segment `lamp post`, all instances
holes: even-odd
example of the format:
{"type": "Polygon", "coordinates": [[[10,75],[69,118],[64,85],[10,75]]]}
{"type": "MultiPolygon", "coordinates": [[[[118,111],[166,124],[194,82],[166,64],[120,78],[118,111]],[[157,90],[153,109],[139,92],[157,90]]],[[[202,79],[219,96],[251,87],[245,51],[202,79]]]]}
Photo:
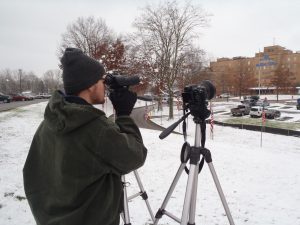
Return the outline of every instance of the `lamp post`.
{"type": "Polygon", "coordinates": [[[22,85],[21,87],[22,83],[22,69],[19,69],[19,89],[21,94],[22,92],[22,85]]]}
{"type": "Polygon", "coordinates": [[[258,69],[259,81],[258,89],[259,87],[259,96],[260,98],[261,82],[261,67],[266,67],[276,65],[276,62],[271,59],[270,59],[268,55],[264,54],[264,55],[263,59],[260,59],[260,54],[259,57],[259,63],[255,65],[258,69]]]}
{"type": "Polygon", "coordinates": [[[258,67],[258,77],[259,75],[258,83],[259,81],[258,86],[258,91],[259,97],[260,99],[260,95],[261,83],[261,79],[260,81],[261,77],[260,71],[261,72],[260,70],[262,69],[260,69],[263,64],[261,62],[260,53],[260,49],[259,51],[259,59],[258,64],[256,64],[257,69],[258,67]]]}
{"type": "Polygon", "coordinates": [[[259,92],[259,99],[260,97],[260,92],[261,87],[260,76],[261,78],[260,74],[261,76],[260,72],[261,68],[260,70],[261,67],[258,67],[259,72],[258,70],[259,76],[259,86],[258,84],[259,92]]]}
{"type": "Polygon", "coordinates": [[[7,79],[6,80],[6,94],[10,93],[9,92],[9,81],[11,80],[7,79]]]}

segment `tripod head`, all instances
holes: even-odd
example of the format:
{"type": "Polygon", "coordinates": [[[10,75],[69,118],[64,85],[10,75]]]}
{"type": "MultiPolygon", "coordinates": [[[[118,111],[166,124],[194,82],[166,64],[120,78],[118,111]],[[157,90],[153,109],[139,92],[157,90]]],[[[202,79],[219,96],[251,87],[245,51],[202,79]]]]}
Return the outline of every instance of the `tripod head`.
{"type": "Polygon", "coordinates": [[[186,126],[185,119],[190,115],[194,116],[193,120],[196,124],[200,124],[201,126],[202,135],[205,134],[205,129],[202,128],[205,126],[205,120],[210,116],[211,112],[207,109],[208,101],[206,101],[211,99],[215,96],[216,90],[215,86],[209,81],[205,80],[198,85],[194,85],[186,86],[182,92],[183,106],[183,116],[176,122],[171,125],[162,132],[159,136],[160,139],[164,139],[166,137],[184,120],[183,127],[184,135],[186,135],[186,126]]]}

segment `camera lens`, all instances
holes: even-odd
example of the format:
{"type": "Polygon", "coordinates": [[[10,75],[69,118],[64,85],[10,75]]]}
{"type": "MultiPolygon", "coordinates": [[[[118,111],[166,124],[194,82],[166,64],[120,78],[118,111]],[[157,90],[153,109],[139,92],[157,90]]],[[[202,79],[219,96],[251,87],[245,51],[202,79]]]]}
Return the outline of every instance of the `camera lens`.
{"type": "Polygon", "coordinates": [[[203,86],[205,88],[207,96],[208,101],[209,100],[213,98],[214,98],[214,97],[216,93],[216,89],[214,85],[213,85],[211,81],[207,80],[205,80],[201,82],[200,85],[201,86],[203,86]]]}

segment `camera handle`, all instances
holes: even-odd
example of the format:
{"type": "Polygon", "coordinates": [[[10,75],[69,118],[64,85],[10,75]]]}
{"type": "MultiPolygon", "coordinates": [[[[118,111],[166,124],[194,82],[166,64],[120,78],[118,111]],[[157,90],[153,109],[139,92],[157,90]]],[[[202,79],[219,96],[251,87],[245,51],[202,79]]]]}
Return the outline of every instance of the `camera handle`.
{"type": "Polygon", "coordinates": [[[164,130],[163,130],[159,136],[160,139],[163,139],[167,137],[176,127],[190,115],[190,112],[186,114],[181,117],[178,121],[174,123],[164,130]]]}

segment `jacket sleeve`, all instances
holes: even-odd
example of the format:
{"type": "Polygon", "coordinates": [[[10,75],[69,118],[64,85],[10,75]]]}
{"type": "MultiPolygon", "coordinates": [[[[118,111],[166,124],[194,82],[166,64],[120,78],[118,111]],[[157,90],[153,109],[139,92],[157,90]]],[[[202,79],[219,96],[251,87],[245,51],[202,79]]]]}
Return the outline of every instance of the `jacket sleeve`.
{"type": "Polygon", "coordinates": [[[144,145],[141,134],[138,127],[134,122],[132,118],[128,116],[121,116],[116,119],[115,123],[111,123],[104,129],[102,133],[101,138],[99,145],[100,152],[100,156],[105,162],[113,167],[122,174],[128,173],[140,167],[144,164],[147,154],[147,150],[144,145]]]}

